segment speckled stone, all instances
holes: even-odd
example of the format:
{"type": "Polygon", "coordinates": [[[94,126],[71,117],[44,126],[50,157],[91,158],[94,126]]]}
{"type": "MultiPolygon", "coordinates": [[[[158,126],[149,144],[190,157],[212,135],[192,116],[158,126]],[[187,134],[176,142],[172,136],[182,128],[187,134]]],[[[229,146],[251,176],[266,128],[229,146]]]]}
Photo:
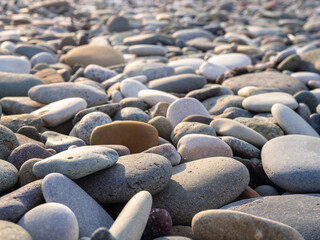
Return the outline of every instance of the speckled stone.
{"type": "Polygon", "coordinates": [[[32,114],[18,114],[16,115],[12,115],[2,116],[0,120],[0,124],[4,125],[12,131],[16,133],[18,129],[24,126],[32,126],[39,130],[43,127],[43,122],[41,118],[32,114]]]}
{"type": "Polygon", "coordinates": [[[134,107],[127,107],[118,111],[114,117],[114,120],[119,120],[136,121],[143,122],[147,123],[150,119],[150,116],[142,110],[138,108],[134,107]]]}
{"type": "Polygon", "coordinates": [[[0,103],[4,112],[8,114],[18,114],[29,113],[43,106],[43,104],[38,103],[32,100],[28,97],[3,97],[0,101],[0,103]]]}
{"type": "Polygon", "coordinates": [[[0,239],[7,240],[32,240],[32,238],[28,232],[24,229],[18,225],[14,223],[8,221],[4,221],[0,220],[0,239]]]}
{"type": "Polygon", "coordinates": [[[131,121],[123,121],[119,122],[115,122],[97,127],[93,131],[90,138],[90,144],[93,145],[114,144],[118,144],[123,145],[129,148],[131,153],[136,153],[144,151],[148,149],[157,145],[158,141],[158,133],[156,129],[151,125],[146,123],[131,121]]]}
{"type": "Polygon", "coordinates": [[[166,118],[162,116],[158,116],[149,120],[148,123],[155,127],[158,130],[159,136],[167,140],[170,140],[170,136],[173,129],[173,128],[169,120],[166,118]]]}
{"type": "Polygon", "coordinates": [[[155,194],[162,190],[168,183],[171,177],[172,169],[171,163],[164,157],[157,154],[149,153],[141,153],[137,154],[132,154],[120,157],[117,163],[112,168],[103,170],[91,175],[76,181],[77,184],[82,188],[99,203],[114,203],[127,201],[138,192],[144,190],[148,191],[152,194],[155,194]]]}
{"type": "Polygon", "coordinates": [[[0,125],[0,159],[2,159],[7,160],[7,159],[13,150],[19,146],[19,143],[17,138],[13,132],[8,128],[3,125],[0,125]]]}
{"type": "Polygon", "coordinates": [[[0,192],[6,191],[7,190],[14,186],[17,183],[18,179],[18,172],[14,165],[6,161],[2,160],[0,160],[0,192]]]}
{"type": "Polygon", "coordinates": [[[230,158],[222,157],[216,157],[212,158],[207,158],[178,165],[173,168],[173,174],[171,180],[165,189],[153,197],[153,207],[166,209],[170,214],[174,224],[189,225],[194,215],[203,210],[219,208],[232,201],[245,190],[249,181],[249,174],[247,168],[242,164],[230,158]],[[222,170],[224,174],[220,174],[222,170]]]}
{"type": "Polygon", "coordinates": [[[146,153],[153,153],[158,154],[165,157],[171,162],[172,166],[178,165],[179,164],[181,160],[181,156],[180,155],[177,151],[175,147],[171,144],[170,143],[166,143],[158,146],[153,147],[143,152],[146,153]]]}

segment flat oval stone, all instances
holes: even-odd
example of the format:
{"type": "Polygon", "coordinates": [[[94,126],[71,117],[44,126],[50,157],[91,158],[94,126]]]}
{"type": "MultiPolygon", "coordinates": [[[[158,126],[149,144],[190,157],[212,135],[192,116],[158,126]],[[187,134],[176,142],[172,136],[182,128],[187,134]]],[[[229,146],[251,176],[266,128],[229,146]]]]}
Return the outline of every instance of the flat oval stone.
{"type": "Polygon", "coordinates": [[[57,57],[54,55],[48,52],[41,52],[33,56],[30,60],[30,61],[33,66],[39,63],[55,64],[57,61],[57,57]]]}
{"type": "Polygon", "coordinates": [[[28,232],[24,229],[18,225],[14,223],[8,221],[4,221],[0,220],[0,233],[1,231],[0,237],[1,239],[12,240],[32,240],[32,238],[28,232]]]}
{"type": "Polygon", "coordinates": [[[119,32],[128,31],[130,28],[129,22],[127,18],[122,16],[113,16],[109,18],[106,24],[107,28],[109,32],[119,32]]]}
{"type": "Polygon", "coordinates": [[[223,54],[214,56],[208,59],[208,62],[214,64],[225,67],[229,69],[236,67],[240,67],[250,65],[252,64],[250,57],[247,56],[247,55],[240,53],[231,53],[227,54],[223,54]]]}
{"type": "Polygon", "coordinates": [[[285,133],[290,134],[299,134],[312,136],[317,137],[319,137],[319,134],[301,117],[298,114],[288,107],[284,105],[280,104],[274,104],[271,110],[272,114],[272,115],[281,128],[283,129],[285,133]]]}
{"type": "Polygon", "coordinates": [[[258,235],[262,239],[267,239],[271,240],[273,239],[284,240],[288,239],[297,240],[302,240],[304,239],[297,230],[285,224],[265,218],[257,217],[253,215],[230,210],[206,210],[195,215],[192,221],[192,229],[196,240],[197,239],[213,240],[220,239],[231,239],[235,236],[240,240],[256,240],[258,235]]]}
{"type": "Polygon", "coordinates": [[[40,103],[47,104],[61,100],[66,98],[79,97],[85,99],[88,105],[88,107],[92,107],[98,105],[106,103],[108,99],[107,94],[103,91],[94,87],[79,83],[54,83],[52,84],[46,84],[41,86],[37,86],[30,89],[28,95],[31,99],[40,103]]]}
{"type": "Polygon", "coordinates": [[[241,88],[248,86],[253,86],[269,88],[276,88],[288,93],[293,94],[301,90],[306,90],[306,85],[297,79],[292,77],[285,74],[278,73],[272,72],[264,72],[260,73],[254,73],[246,74],[230,78],[223,82],[222,85],[223,86],[230,89],[236,94],[241,88]]]}
{"type": "Polygon", "coordinates": [[[78,224],[76,217],[72,211],[66,206],[59,203],[46,203],[41,205],[34,208],[28,212],[19,220],[18,224],[29,232],[33,239],[41,239],[54,240],[58,239],[73,240],[78,240],[79,233],[79,229],[78,224]]]}
{"type": "Polygon", "coordinates": [[[187,97],[189,98],[185,98],[179,99],[173,102],[169,107],[167,111],[167,117],[168,119],[171,123],[174,128],[178,123],[179,123],[185,118],[188,116],[196,114],[201,115],[207,117],[211,117],[211,116],[204,106],[203,106],[201,102],[196,99],[187,97]]]}
{"type": "Polygon", "coordinates": [[[5,126],[11,130],[11,131],[16,132],[22,127],[27,126],[32,126],[39,130],[43,127],[43,122],[41,118],[32,114],[17,114],[15,115],[10,115],[2,116],[0,120],[0,124],[5,126]]]}
{"type": "Polygon", "coordinates": [[[196,70],[197,69],[205,62],[203,59],[197,58],[182,58],[184,59],[180,59],[172,61],[168,63],[168,66],[175,68],[182,67],[190,67],[196,70]]]}
{"type": "Polygon", "coordinates": [[[167,52],[167,50],[165,47],[154,45],[142,44],[140,45],[134,45],[129,47],[129,53],[134,54],[137,56],[165,56],[167,52]]]}
{"type": "Polygon", "coordinates": [[[12,222],[17,222],[26,212],[43,203],[44,201],[41,188],[41,184],[42,180],[37,180],[22,187],[5,195],[0,198],[0,220],[4,220],[12,222]]]}
{"type": "Polygon", "coordinates": [[[29,89],[30,89],[35,86],[43,84],[43,83],[39,78],[34,76],[30,74],[24,74],[10,73],[0,72],[0,98],[12,96],[27,96],[28,94],[29,89]]]}
{"type": "Polygon", "coordinates": [[[148,87],[151,89],[160,90],[166,92],[186,93],[192,90],[201,88],[202,87],[206,84],[206,79],[203,77],[198,75],[192,74],[181,74],[179,75],[171,76],[154,80],[150,81],[148,87]]]}
{"type": "Polygon", "coordinates": [[[308,71],[318,73],[320,74],[320,65],[319,63],[320,49],[316,49],[303,53],[301,56],[301,61],[297,69],[295,70],[302,71],[308,71]]]}
{"type": "Polygon", "coordinates": [[[222,65],[214,64],[210,62],[206,62],[202,64],[201,64],[199,68],[199,73],[203,75],[207,79],[212,81],[216,79],[219,75],[223,74],[228,68],[222,65]]]}
{"type": "Polygon", "coordinates": [[[19,170],[19,182],[20,186],[23,186],[30,183],[35,181],[39,179],[39,178],[34,175],[32,171],[33,165],[37,162],[43,159],[37,158],[32,158],[23,163],[19,170]]]}
{"type": "Polygon", "coordinates": [[[100,112],[93,112],[84,116],[79,122],[75,128],[76,134],[80,139],[84,140],[85,143],[88,144],[90,143],[90,137],[92,132],[96,127],[107,124],[112,122],[112,120],[107,114],[100,112]]]}
{"type": "Polygon", "coordinates": [[[77,184],[82,188],[99,203],[116,203],[128,201],[132,197],[138,192],[144,190],[149,192],[153,195],[159,192],[167,185],[170,180],[172,172],[172,167],[170,162],[164,157],[160,155],[151,153],[140,153],[138,154],[132,154],[120,157],[117,163],[112,168],[100,171],[96,173],[76,181],[77,184]]]}
{"type": "Polygon", "coordinates": [[[83,75],[84,73],[84,77],[98,82],[101,83],[104,81],[117,75],[117,72],[114,71],[107,68],[105,68],[95,64],[89,64],[84,70],[83,75]]]}
{"type": "Polygon", "coordinates": [[[290,75],[290,76],[294,77],[298,79],[306,84],[309,80],[313,80],[320,81],[320,74],[312,72],[305,72],[301,71],[303,72],[295,72],[290,75]]]}
{"type": "Polygon", "coordinates": [[[43,104],[41,104],[32,100],[28,97],[5,97],[0,100],[0,103],[2,107],[3,112],[5,112],[7,114],[18,114],[29,113],[38,109],[41,107],[43,107],[43,104]]]}
{"type": "Polygon", "coordinates": [[[158,141],[158,133],[156,129],[152,125],[145,123],[133,121],[123,121],[119,122],[115,122],[97,127],[93,131],[90,138],[90,145],[113,144],[118,144],[123,145],[129,148],[131,153],[136,153],[144,151],[148,149],[157,145],[158,141]]]}
{"type": "Polygon", "coordinates": [[[46,149],[53,149],[58,153],[66,150],[71,146],[76,146],[80,147],[81,146],[85,146],[86,144],[82,139],[75,137],[62,134],[52,131],[45,131],[45,132],[41,134],[41,139],[43,143],[44,141],[46,149]]]}
{"type": "Polygon", "coordinates": [[[218,135],[227,136],[232,136],[243,140],[254,145],[255,146],[261,148],[267,141],[267,139],[263,136],[257,132],[247,127],[246,126],[235,121],[234,120],[221,118],[222,119],[217,119],[212,121],[209,125],[214,127],[218,135]]]}
{"type": "Polygon", "coordinates": [[[242,103],[243,106],[246,110],[256,112],[271,112],[271,108],[273,104],[280,103],[292,109],[296,109],[298,107],[298,103],[292,95],[285,93],[277,92],[273,92],[275,93],[267,93],[251,96],[245,99],[242,103]]]}
{"type": "Polygon", "coordinates": [[[68,178],[58,173],[53,173],[46,176],[43,180],[42,185],[42,189],[44,197],[47,203],[52,202],[60,203],[70,208],[75,215],[77,219],[79,226],[79,237],[90,236],[97,228],[102,227],[106,227],[110,228],[113,223],[113,219],[109,215],[101,206],[76,184],[68,178]]]}
{"type": "Polygon", "coordinates": [[[20,55],[26,56],[29,60],[30,59],[35,55],[42,52],[52,52],[46,48],[38,46],[36,46],[29,44],[22,44],[24,43],[16,45],[15,52],[16,53],[20,55]]]}
{"type": "Polygon", "coordinates": [[[172,36],[173,37],[178,39],[184,41],[184,42],[195,38],[202,37],[207,38],[211,40],[213,40],[214,36],[212,33],[206,30],[204,30],[200,28],[194,28],[192,29],[185,29],[179,30],[173,33],[172,36]]]}
{"type": "Polygon", "coordinates": [[[0,136],[1,134],[0,143],[0,159],[2,159],[7,160],[7,159],[13,150],[19,146],[19,143],[17,138],[13,132],[8,128],[5,126],[0,124],[0,136]]]}
{"type": "Polygon", "coordinates": [[[158,116],[149,120],[148,123],[155,127],[158,131],[159,136],[167,140],[170,140],[170,135],[173,129],[173,128],[169,120],[166,118],[162,116],[158,116]]]}
{"type": "Polygon", "coordinates": [[[31,114],[38,116],[43,120],[44,126],[49,127],[55,127],[61,124],[74,117],[75,114],[80,111],[86,108],[87,107],[87,103],[83,98],[75,97],[73,98],[68,98],[56,101],[49,104],[39,109],[32,112],[31,114]]]}
{"type": "Polygon", "coordinates": [[[108,67],[114,65],[122,64],[126,62],[125,61],[121,53],[115,49],[109,46],[91,45],[83,45],[74,48],[68,52],[65,56],[65,61],[68,65],[73,66],[76,64],[81,64],[86,66],[90,64],[94,64],[99,65],[103,67],[108,67]]]}
{"type": "Polygon", "coordinates": [[[270,180],[278,186],[288,191],[301,193],[308,192],[316,192],[320,191],[319,185],[320,181],[319,175],[320,169],[318,164],[318,160],[320,145],[320,139],[315,137],[300,135],[287,135],[270,140],[267,144],[265,144],[262,150],[262,156],[261,156],[263,167],[270,180]]]}
{"type": "Polygon", "coordinates": [[[256,158],[260,158],[261,151],[259,149],[252,145],[240,139],[233,137],[228,137],[230,136],[226,137],[221,137],[221,140],[228,144],[232,150],[232,151],[235,156],[242,157],[247,159],[256,158]]]}
{"type": "Polygon", "coordinates": [[[135,107],[127,107],[122,109],[114,116],[114,120],[123,120],[136,121],[143,122],[147,123],[150,119],[151,118],[147,113],[140,109],[135,107]]]}
{"type": "Polygon", "coordinates": [[[180,99],[179,98],[171,94],[167,93],[163,91],[149,89],[145,89],[138,92],[138,97],[141,99],[150,106],[153,106],[160,102],[172,103],[173,102],[176,100],[180,99]]]}
{"type": "Polygon", "coordinates": [[[213,157],[190,162],[173,167],[173,174],[169,183],[166,188],[153,197],[153,207],[166,209],[171,215],[174,225],[190,225],[191,221],[195,214],[203,210],[219,208],[232,201],[240,195],[244,191],[248,184],[249,180],[249,174],[247,169],[244,165],[233,159],[224,157],[213,157]]]}
{"type": "Polygon", "coordinates": [[[238,211],[246,213],[276,221],[289,225],[295,229],[306,239],[314,240],[319,239],[319,229],[317,228],[320,217],[316,212],[311,210],[315,205],[320,204],[320,194],[294,194],[292,195],[270,196],[243,200],[235,202],[223,207],[223,209],[226,209],[238,211]]]}
{"type": "Polygon", "coordinates": [[[215,157],[232,157],[233,155],[232,150],[229,145],[224,142],[217,137],[201,134],[189,134],[182,137],[179,141],[177,145],[177,150],[186,161],[192,161],[204,158],[215,157]]]}
{"type": "Polygon", "coordinates": [[[15,56],[7,56],[3,55],[5,56],[0,56],[0,72],[20,73],[24,74],[28,74],[30,71],[31,67],[31,63],[27,60],[26,59],[15,56]]]}
{"type": "Polygon", "coordinates": [[[147,224],[152,204],[152,197],[150,193],[146,191],[141,191],[132,197],[123,209],[111,227],[110,230],[111,235],[115,237],[115,239],[126,239],[130,240],[137,239],[141,239],[144,230],[147,224]]]}
{"type": "Polygon", "coordinates": [[[2,192],[12,187],[17,183],[18,179],[18,171],[14,165],[6,161],[2,160],[0,160],[0,192],[2,192]]]}
{"type": "Polygon", "coordinates": [[[122,94],[125,98],[130,97],[138,97],[138,93],[142,90],[147,89],[147,88],[145,85],[138,81],[130,79],[125,79],[127,80],[123,80],[120,84],[120,90],[122,94]]]}
{"type": "Polygon", "coordinates": [[[143,152],[146,153],[153,153],[158,154],[165,157],[171,162],[172,166],[178,165],[179,164],[181,160],[181,156],[180,155],[172,144],[168,143],[167,144],[163,144],[158,146],[153,147],[143,152]]]}
{"type": "Polygon", "coordinates": [[[115,150],[103,147],[97,146],[83,146],[67,150],[47,158],[36,163],[33,167],[33,173],[38,177],[43,177],[53,172],[57,172],[63,174],[71,179],[78,179],[101,170],[113,166],[117,162],[118,158],[118,154],[115,150]]]}

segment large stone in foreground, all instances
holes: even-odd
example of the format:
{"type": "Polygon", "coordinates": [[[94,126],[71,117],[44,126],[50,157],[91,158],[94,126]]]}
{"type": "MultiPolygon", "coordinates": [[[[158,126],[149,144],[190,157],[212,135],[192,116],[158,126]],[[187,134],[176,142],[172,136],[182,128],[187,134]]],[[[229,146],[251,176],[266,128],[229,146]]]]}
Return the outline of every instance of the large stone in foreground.
{"type": "Polygon", "coordinates": [[[239,196],[246,188],[249,182],[249,173],[246,167],[239,162],[233,159],[225,157],[213,157],[209,158],[201,159],[183,164],[173,167],[173,174],[168,186],[155,196],[153,206],[157,208],[164,208],[171,214],[174,225],[189,225],[194,215],[203,210],[219,208],[231,202],[239,196]]]}
{"type": "Polygon", "coordinates": [[[151,153],[140,153],[120,157],[117,163],[112,168],[100,171],[78,180],[75,182],[91,196],[100,203],[115,203],[127,201],[137,193],[144,190],[148,191],[152,194],[155,194],[162,190],[169,182],[172,174],[172,167],[170,162],[164,157],[160,155],[151,153]]]}
{"type": "Polygon", "coordinates": [[[134,121],[119,121],[103,125],[95,128],[92,132],[90,138],[90,145],[97,145],[114,144],[123,145],[129,148],[131,153],[137,153],[142,152],[158,144],[158,133],[157,129],[150,124],[134,121]]]}
{"type": "Polygon", "coordinates": [[[304,83],[297,79],[289,76],[285,74],[270,72],[264,72],[260,73],[254,73],[246,74],[230,78],[223,82],[222,86],[226,87],[230,89],[236,94],[241,88],[248,86],[253,86],[269,88],[277,88],[283,91],[288,93],[293,94],[299,91],[307,89],[304,83]]]}
{"type": "Polygon", "coordinates": [[[262,150],[262,162],[264,170],[271,181],[280,187],[288,191],[293,192],[305,193],[312,192],[320,192],[320,140],[318,137],[314,137],[301,135],[287,135],[276,138],[269,141],[265,144],[262,150]]]}
{"type": "Polygon", "coordinates": [[[272,196],[257,198],[243,200],[229,204],[222,209],[226,209],[239,211],[257,216],[266,218],[286,224],[296,229],[305,239],[312,240],[320,240],[320,230],[319,226],[320,218],[319,212],[320,198],[320,194],[298,194],[296,195],[292,195],[272,196]]]}
{"type": "Polygon", "coordinates": [[[0,220],[0,239],[3,240],[32,240],[32,238],[28,232],[24,229],[18,225],[11,222],[5,221],[0,220]]]}
{"type": "Polygon", "coordinates": [[[125,63],[125,61],[121,53],[115,49],[110,46],[87,45],[82,45],[84,46],[80,46],[76,47],[68,52],[65,56],[65,61],[68,65],[73,66],[76,64],[81,64],[86,66],[90,64],[94,64],[106,67],[125,63]]]}
{"type": "Polygon", "coordinates": [[[280,240],[303,240],[304,238],[293,228],[287,225],[278,222],[248,214],[230,210],[208,210],[199,213],[192,219],[192,229],[196,239],[207,240],[215,240],[234,239],[235,235],[237,240],[258,240],[256,239],[273,240],[275,239],[280,240]]]}

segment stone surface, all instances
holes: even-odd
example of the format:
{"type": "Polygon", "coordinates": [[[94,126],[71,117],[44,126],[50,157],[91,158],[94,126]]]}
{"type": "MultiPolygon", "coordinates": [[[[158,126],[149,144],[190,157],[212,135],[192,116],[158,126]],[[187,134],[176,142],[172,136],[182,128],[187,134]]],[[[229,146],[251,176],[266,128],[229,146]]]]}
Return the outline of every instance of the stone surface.
{"type": "Polygon", "coordinates": [[[185,225],[189,225],[194,215],[203,210],[219,208],[234,200],[239,195],[244,191],[248,184],[249,180],[249,175],[248,171],[244,165],[230,158],[222,157],[216,157],[212,158],[207,158],[178,165],[173,168],[173,174],[171,180],[165,189],[153,197],[153,206],[159,208],[164,208],[171,214],[174,225],[180,224],[185,225]],[[224,175],[219,173],[223,170],[224,175]]]}
{"type": "Polygon", "coordinates": [[[127,18],[122,16],[113,16],[109,18],[106,24],[107,24],[107,28],[109,32],[119,32],[128,31],[130,28],[129,22],[127,18]]]}
{"type": "Polygon", "coordinates": [[[4,55],[0,56],[0,72],[6,72],[22,74],[28,74],[31,68],[31,63],[27,60],[26,59],[15,56],[9,56],[4,55]]]}
{"type": "Polygon", "coordinates": [[[19,170],[23,163],[28,160],[32,158],[39,158],[44,159],[49,157],[53,155],[53,154],[46,149],[36,144],[32,143],[29,143],[21,145],[12,151],[10,155],[7,160],[7,161],[11,163],[19,170]]]}
{"type": "Polygon", "coordinates": [[[4,125],[5,126],[11,130],[11,131],[16,132],[22,127],[25,126],[32,126],[39,130],[40,129],[43,127],[43,122],[41,118],[32,114],[18,114],[16,115],[12,115],[2,116],[0,120],[0,124],[4,125]]]}
{"type": "Polygon", "coordinates": [[[5,97],[0,100],[0,101],[3,111],[4,112],[8,114],[18,114],[29,113],[43,106],[43,104],[38,103],[32,100],[28,97],[5,97]]]}
{"type": "Polygon", "coordinates": [[[184,99],[179,99],[173,102],[169,107],[167,111],[167,117],[168,119],[171,123],[174,128],[177,124],[178,124],[185,118],[188,116],[195,114],[201,115],[207,117],[212,117],[202,104],[198,100],[191,98],[182,98],[184,99]]]}
{"type": "Polygon", "coordinates": [[[319,175],[319,171],[317,163],[319,153],[318,150],[320,146],[320,140],[315,137],[300,135],[287,135],[271,140],[263,147],[261,156],[263,167],[267,175],[273,183],[286,190],[292,192],[319,192],[318,183],[319,179],[316,177],[319,175]]]}
{"type": "Polygon", "coordinates": [[[73,212],[69,208],[64,205],[57,203],[46,203],[36,207],[29,211],[19,220],[18,224],[29,232],[33,239],[38,240],[36,239],[58,240],[56,239],[74,240],[78,240],[79,233],[79,229],[77,220],[73,212]]]}
{"type": "Polygon", "coordinates": [[[0,192],[2,192],[12,187],[17,183],[18,179],[18,172],[15,166],[8,162],[3,160],[0,160],[0,192]]]}
{"type": "Polygon", "coordinates": [[[173,128],[169,120],[166,118],[162,116],[158,116],[149,120],[148,123],[150,124],[156,128],[159,134],[159,136],[167,140],[170,140],[170,136],[173,129],[173,128]]]}
{"type": "Polygon", "coordinates": [[[153,106],[160,102],[172,103],[173,102],[178,99],[177,97],[171,94],[167,93],[163,91],[148,89],[143,90],[139,91],[138,96],[141,99],[150,106],[153,106]]]}
{"type": "Polygon", "coordinates": [[[41,188],[41,184],[42,180],[37,180],[1,197],[0,200],[0,220],[3,220],[12,222],[16,222],[28,211],[32,209],[40,204],[44,202],[41,188]]]}
{"type": "Polygon", "coordinates": [[[123,80],[120,84],[120,90],[122,94],[125,98],[130,97],[138,97],[138,93],[142,90],[147,89],[147,88],[145,85],[140,82],[136,80],[130,79],[125,79],[127,80],[123,80]]]}
{"type": "Polygon", "coordinates": [[[225,67],[229,69],[236,67],[246,66],[247,65],[251,65],[251,59],[247,55],[240,53],[231,53],[227,54],[223,54],[211,57],[208,61],[210,63],[225,67]]]}
{"type": "Polygon", "coordinates": [[[271,112],[271,108],[274,104],[279,103],[280,103],[292,109],[296,109],[298,107],[298,103],[292,95],[285,93],[276,92],[274,93],[268,93],[251,96],[245,99],[242,103],[243,106],[246,110],[256,112],[271,112]]]}
{"type": "Polygon", "coordinates": [[[24,229],[18,225],[14,223],[8,221],[4,221],[0,220],[0,239],[7,240],[32,240],[32,238],[28,232],[24,229]]]}
{"type": "Polygon", "coordinates": [[[177,151],[175,147],[171,144],[170,143],[166,143],[158,146],[153,147],[143,152],[146,153],[153,153],[158,154],[165,157],[171,162],[172,166],[178,165],[179,164],[181,160],[181,156],[180,155],[177,151]]]}
{"type": "Polygon", "coordinates": [[[106,80],[117,75],[118,74],[114,71],[107,68],[102,67],[98,65],[93,64],[89,64],[84,70],[83,75],[84,73],[84,77],[95,81],[101,83],[106,80]]]}
{"type": "Polygon", "coordinates": [[[237,122],[233,120],[220,118],[222,119],[218,119],[211,121],[210,126],[214,127],[218,135],[227,136],[232,136],[240,139],[252,144],[257,147],[261,148],[267,141],[267,139],[263,136],[257,132],[249,128],[244,125],[237,122]]]}
{"type": "Polygon", "coordinates": [[[165,47],[161,46],[151,45],[145,44],[141,44],[139,45],[134,45],[129,47],[129,53],[134,54],[137,56],[164,56],[167,54],[167,50],[165,47]]]}
{"type": "Polygon", "coordinates": [[[172,169],[171,163],[164,157],[157,154],[149,153],[141,153],[137,154],[132,154],[120,157],[117,163],[112,168],[101,171],[76,181],[77,184],[82,188],[91,196],[100,203],[114,203],[127,201],[137,193],[144,190],[149,191],[152,195],[157,193],[163,189],[167,185],[170,180],[172,169]]]}
{"type": "Polygon", "coordinates": [[[13,132],[8,128],[3,125],[0,125],[0,137],[1,135],[0,142],[0,159],[2,159],[7,160],[7,159],[13,150],[19,146],[19,143],[17,138],[13,132]]]}
{"type": "Polygon", "coordinates": [[[24,74],[10,73],[0,72],[0,98],[4,97],[15,96],[27,96],[28,94],[29,89],[37,85],[41,85],[43,83],[39,78],[34,76],[30,74],[24,74]]]}
{"type": "Polygon", "coordinates": [[[93,131],[90,138],[90,145],[113,144],[118,144],[123,145],[129,148],[131,153],[136,153],[144,151],[152,147],[157,145],[158,139],[158,133],[156,129],[151,125],[146,123],[131,121],[123,121],[119,122],[115,122],[97,127],[93,131]]]}
{"type": "Polygon", "coordinates": [[[312,136],[317,137],[319,137],[319,134],[301,117],[291,109],[284,105],[280,104],[274,104],[271,110],[273,118],[274,118],[279,125],[284,131],[285,133],[290,134],[299,134],[312,136]]]}
{"type": "Polygon", "coordinates": [[[20,186],[23,186],[39,179],[39,178],[34,175],[32,169],[34,164],[43,159],[37,158],[33,158],[28,160],[23,163],[19,170],[19,182],[20,186]]]}
{"type": "Polygon", "coordinates": [[[296,195],[294,194],[292,195],[272,196],[243,200],[229,204],[222,209],[226,209],[238,211],[254,215],[259,217],[263,217],[289,225],[295,229],[306,239],[314,240],[319,238],[319,231],[316,227],[317,219],[320,217],[311,209],[315,206],[320,203],[320,194],[310,194],[296,195]]]}
{"type": "Polygon", "coordinates": [[[152,197],[150,193],[146,191],[141,191],[132,197],[123,209],[113,224],[110,229],[110,233],[117,239],[126,239],[131,240],[140,239],[146,226],[150,212],[152,204],[152,197]]]}
{"type": "Polygon", "coordinates": [[[246,74],[230,78],[223,82],[222,86],[231,89],[235,94],[242,88],[246,86],[253,86],[271,88],[277,88],[283,91],[288,93],[293,94],[301,90],[306,90],[306,85],[297,79],[284,74],[271,72],[264,72],[260,73],[254,73],[246,74]]]}
{"type": "Polygon", "coordinates": [[[46,176],[43,180],[42,185],[42,189],[44,197],[47,202],[53,202],[60,203],[70,208],[75,215],[77,219],[79,226],[79,237],[90,236],[97,228],[102,227],[106,227],[110,228],[113,223],[113,220],[105,210],[93,199],[76,184],[72,181],[66,177],[61,174],[57,173],[53,173],[46,176]]]}
{"type": "Polygon", "coordinates": [[[87,103],[83,98],[75,97],[73,98],[68,98],[56,101],[49,104],[32,112],[33,115],[38,116],[43,120],[44,126],[49,127],[55,127],[63,123],[72,118],[75,114],[81,110],[85,109],[87,107],[87,103]]]}
{"type": "Polygon", "coordinates": [[[126,107],[117,112],[118,113],[114,116],[114,120],[121,120],[134,121],[143,122],[147,123],[150,119],[150,116],[142,110],[138,108],[134,107],[126,107]]]}
{"type": "Polygon", "coordinates": [[[206,210],[195,215],[192,221],[192,227],[195,239],[211,240],[222,239],[231,239],[235,237],[240,240],[252,240],[260,238],[261,239],[276,239],[283,240],[287,239],[300,240],[304,239],[297,230],[289,226],[279,222],[260,217],[257,217],[253,215],[230,210],[206,210]]]}
{"type": "Polygon", "coordinates": [[[94,64],[99,65],[103,67],[108,67],[114,65],[121,64],[125,62],[123,57],[121,53],[113,48],[109,46],[87,45],[82,45],[84,46],[79,46],[71,50],[67,53],[65,57],[65,61],[68,65],[73,66],[76,64],[81,64],[86,66],[90,64],[94,64]]]}
{"type": "Polygon", "coordinates": [[[56,83],[63,82],[64,82],[64,79],[62,75],[56,70],[51,68],[49,68],[41,70],[34,74],[36,76],[42,80],[44,84],[56,83]]]}
{"type": "Polygon", "coordinates": [[[40,86],[33,87],[29,90],[28,95],[31,99],[40,103],[47,104],[67,98],[71,98],[78,97],[82,98],[87,101],[88,107],[92,107],[98,105],[106,103],[108,99],[106,93],[101,89],[91,86],[86,85],[81,83],[55,83],[51,84],[47,84],[40,86]]]}
{"type": "Polygon", "coordinates": [[[228,136],[226,137],[221,137],[221,140],[228,144],[232,150],[234,156],[236,156],[246,158],[248,159],[253,158],[259,158],[261,153],[261,152],[259,149],[252,145],[240,139],[233,137],[228,136]]]}
{"type": "Polygon", "coordinates": [[[74,148],[67,151],[61,152],[53,156],[49,157],[34,164],[33,169],[33,173],[38,177],[43,177],[53,172],[61,173],[68,177],[72,179],[78,179],[86,176],[101,170],[113,166],[117,162],[118,158],[118,154],[115,150],[103,147],[95,146],[83,146],[81,147],[74,148]]]}
{"type": "Polygon", "coordinates": [[[217,137],[201,134],[189,134],[182,137],[179,141],[177,145],[177,149],[185,161],[192,161],[204,158],[215,157],[220,157],[218,156],[227,157],[232,157],[233,155],[232,150],[229,145],[224,142],[217,137]]]}

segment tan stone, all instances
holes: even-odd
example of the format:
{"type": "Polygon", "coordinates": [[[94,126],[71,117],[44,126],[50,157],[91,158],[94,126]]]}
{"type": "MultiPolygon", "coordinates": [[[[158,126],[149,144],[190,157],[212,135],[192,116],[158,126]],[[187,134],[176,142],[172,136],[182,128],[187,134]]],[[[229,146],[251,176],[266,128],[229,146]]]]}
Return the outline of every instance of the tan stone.
{"type": "Polygon", "coordinates": [[[54,69],[49,68],[41,70],[36,73],[35,72],[35,76],[39,77],[45,84],[56,83],[60,82],[64,82],[64,81],[63,77],[54,69]]]}
{"type": "Polygon", "coordinates": [[[126,62],[125,61],[121,53],[115,49],[109,46],[88,45],[84,45],[82,46],[76,47],[68,52],[65,56],[65,61],[68,65],[72,66],[76,64],[82,64],[86,66],[90,64],[96,64],[104,67],[108,67],[114,65],[122,64],[126,62]]]}
{"type": "Polygon", "coordinates": [[[158,143],[158,132],[155,127],[149,124],[141,122],[131,121],[118,121],[112,123],[103,125],[95,128],[92,133],[90,139],[90,144],[92,145],[115,144],[119,144],[128,147],[131,153],[139,153],[157,145],[158,143]]]}

